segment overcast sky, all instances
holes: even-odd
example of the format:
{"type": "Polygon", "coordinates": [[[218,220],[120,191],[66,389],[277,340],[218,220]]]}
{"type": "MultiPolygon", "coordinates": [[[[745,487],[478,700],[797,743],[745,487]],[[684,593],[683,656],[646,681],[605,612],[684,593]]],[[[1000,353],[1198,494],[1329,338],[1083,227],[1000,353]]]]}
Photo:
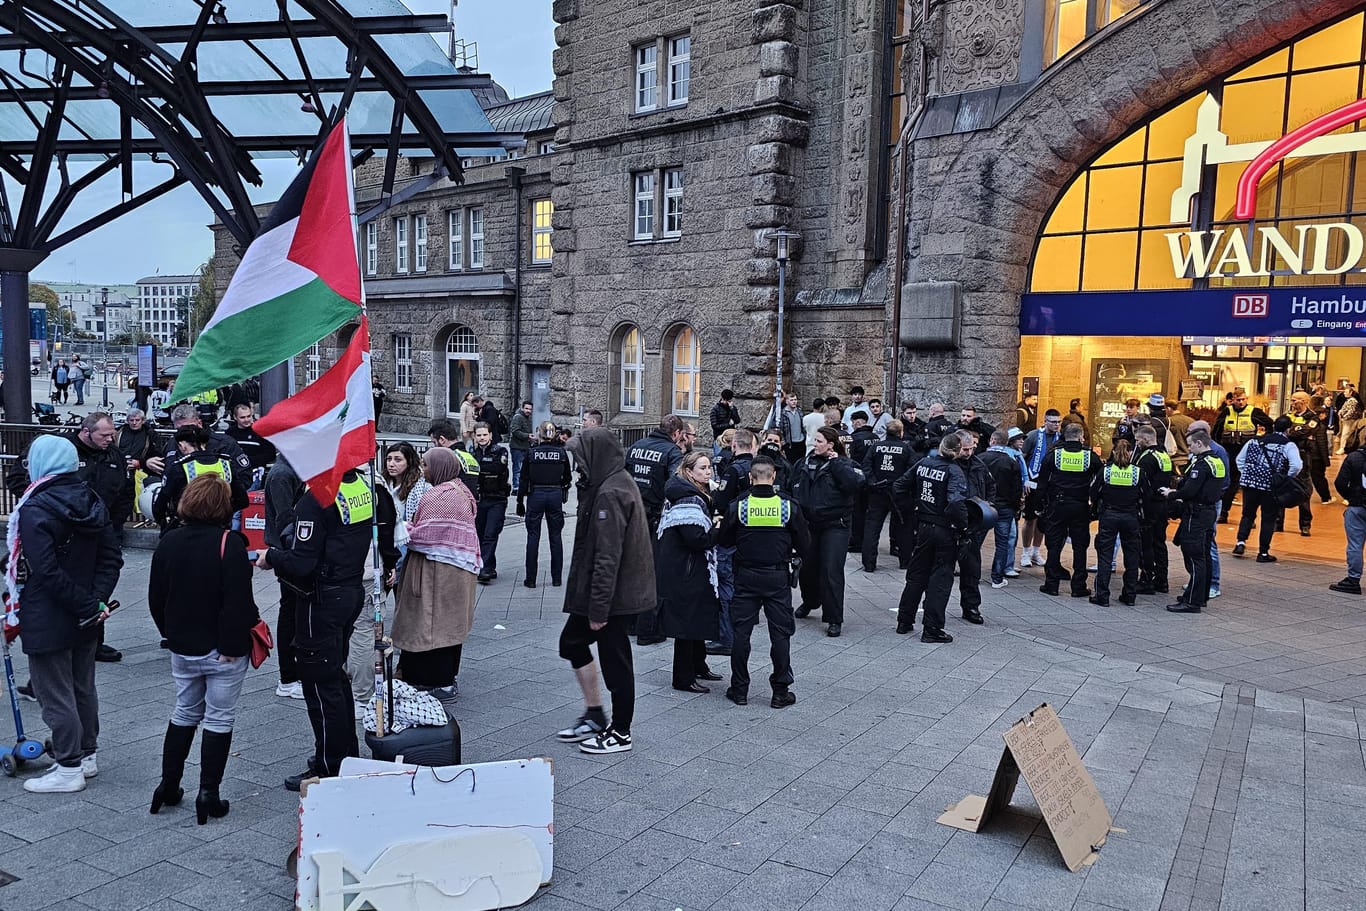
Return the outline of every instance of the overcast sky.
{"type": "MultiPolygon", "coordinates": [[[[34,271],[34,279],[100,285],[132,282],[148,274],[188,274],[212,254],[211,210],[191,187],[185,186],[56,251],[34,271]]],[[[552,80],[551,56],[554,45],[551,0],[460,0],[455,16],[458,37],[477,43],[480,67],[513,95],[524,95],[550,89],[552,80]]],[[[97,184],[79,198],[58,233],[117,202],[119,190],[117,177],[97,184]]],[[[274,200],[297,169],[296,161],[265,160],[258,163],[267,181],[262,189],[251,188],[254,201],[274,200]]],[[[418,13],[448,13],[449,0],[406,0],[409,8],[418,13]]],[[[166,168],[149,165],[138,167],[138,189],[151,186],[166,176],[166,168]]],[[[444,45],[446,36],[435,36],[444,45]]],[[[18,196],[10,196],[17,208],[18,196]]]]}

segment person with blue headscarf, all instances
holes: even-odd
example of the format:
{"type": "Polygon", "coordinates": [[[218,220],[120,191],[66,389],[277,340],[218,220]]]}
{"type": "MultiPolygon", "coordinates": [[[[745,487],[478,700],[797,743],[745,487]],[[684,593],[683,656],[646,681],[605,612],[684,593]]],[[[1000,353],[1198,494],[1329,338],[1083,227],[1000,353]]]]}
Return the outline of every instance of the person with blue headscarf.
{"type": "Polygon", "coordinates": [[[28,659],[32,690],[41,704],[43,720],[51,730],[52,753],[57,761],[45,776],[25,781],[25,790],[38,793],[69,793],[85,789],[87,779],[97,775],[98,702],[95,687],[95,660],[99,626],[108,615],[108,604],[123,564],[117,536],[104,503],[77,474],[79,463],[76,447],[67,439],[55,435],[37,438],[28,452],[27,467],[31,480],[11,514],[7,532],[8,558],[6,586],[11,612],[19,624],[22,649],[28,659]]]}

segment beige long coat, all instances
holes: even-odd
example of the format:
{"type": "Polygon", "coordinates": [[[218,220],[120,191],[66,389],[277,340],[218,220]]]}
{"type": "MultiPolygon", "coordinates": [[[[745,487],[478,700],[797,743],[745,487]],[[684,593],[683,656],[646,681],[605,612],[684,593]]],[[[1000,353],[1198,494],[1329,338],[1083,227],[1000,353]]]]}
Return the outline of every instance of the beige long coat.
{"type": "Polygon", "coordinates": [[[475,574],[455,566],[431,560],[418,551],[408,550],[397,594],[392,636],[395,645],[403,651],[420,652],[463,644],[472,625],[477,591],[475,574]]]}

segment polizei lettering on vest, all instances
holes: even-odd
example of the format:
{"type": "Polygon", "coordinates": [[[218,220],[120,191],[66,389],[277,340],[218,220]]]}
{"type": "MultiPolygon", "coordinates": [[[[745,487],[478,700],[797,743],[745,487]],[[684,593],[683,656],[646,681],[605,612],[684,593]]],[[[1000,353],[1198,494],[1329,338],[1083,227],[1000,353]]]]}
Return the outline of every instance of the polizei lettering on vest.
{"type": "Polygon", "coordinates": [[[1256,227],[1255,238],[1250,238],[1246,228],[1238,226],[1207,231],[1180,231],[1166,234],[1175,275],[1183,278],[1234,277],[1263,277],[1275,274],[1308,275],[1335,275],[1351,272],[1365,272],[1366,237],[1358,225],[1344,222],[1296,226],[1293,241],[1274,226],[1256,227]]]}

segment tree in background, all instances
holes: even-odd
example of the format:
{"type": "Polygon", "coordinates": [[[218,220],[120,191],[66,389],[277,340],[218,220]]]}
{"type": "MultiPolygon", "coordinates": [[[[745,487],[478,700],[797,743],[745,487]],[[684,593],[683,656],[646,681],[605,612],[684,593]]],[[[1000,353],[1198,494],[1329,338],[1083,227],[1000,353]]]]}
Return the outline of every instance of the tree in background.
{"type": "Polygon", "coordinates": [[[191,303],[191,317],[190,324],[194,334],[189,340],[192,346],[214,313],[217,305],[215,276],[211,259],[200,266],[198,287],[191,303]]]}

